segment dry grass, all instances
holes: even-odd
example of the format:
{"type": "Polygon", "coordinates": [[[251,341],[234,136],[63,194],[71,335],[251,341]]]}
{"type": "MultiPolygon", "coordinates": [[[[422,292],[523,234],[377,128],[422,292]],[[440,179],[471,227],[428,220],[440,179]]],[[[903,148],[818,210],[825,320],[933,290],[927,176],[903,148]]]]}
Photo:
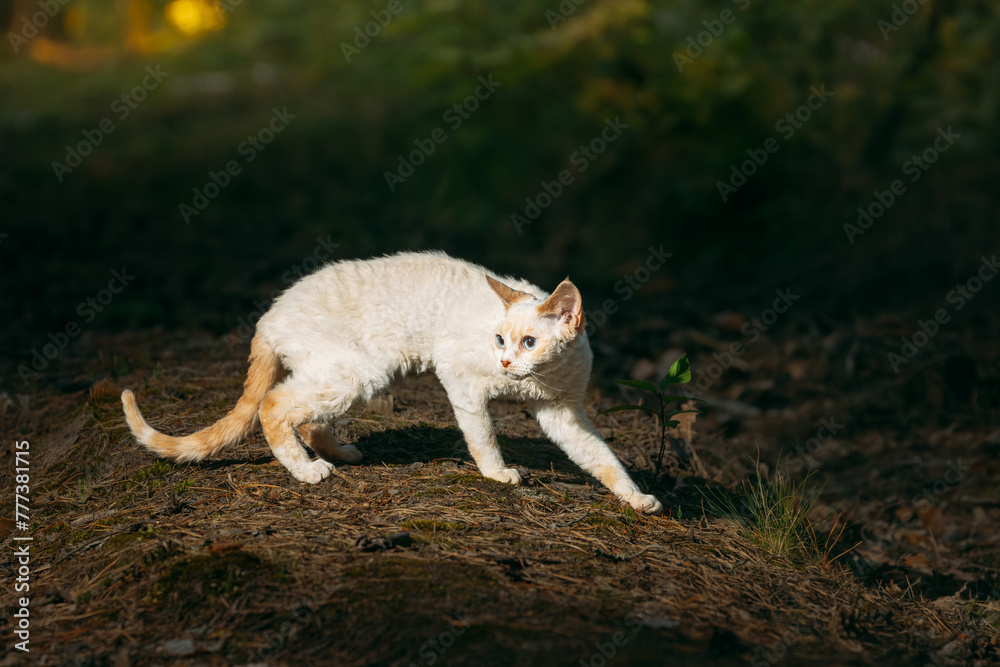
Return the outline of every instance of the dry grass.
{"type": "MultiPolygon", "coordinates": [[[[933,606],[902,588],[866,587],[853,574],[822,559],[793,558],[762,549],[733,522],[702,513],[704,481],[690,478],[678,488],[671,479],[655,489],[673,516],[640,517],[571,465],[540,433],[519,404],[497,404],[495,413],[507,460],[530,471],[526,486],[513,487],[485,480],[472,465],[441,389],[431,377],[405,381],[396,392],[397,411],[387,414],[359,410],[337,425],[338,436],[362,449],[366,458],[318,485],[299,485],[272,459],[260,434],[225,452],[222,459],[186,466],[157,460],[128,437],[117,396],[122,387],[143,388],[138,399],[151,423],[170,432],[187,432],[221,417],[239,395],[245,365],[190,347],[158,374],[142,369],[73,394],[41,394],[17,428],[32,441],[32,653],[44,664],[335,664],[461,664],[494,665],[580,664],[612,642],[620,665],[660,664],[671,654],[690,662],[775,664],[790,646],[786,664],[844,664],[883,658],[893,664],[922,663],[948,643],[963,656],[996,656],[996,637],[987,635],[989,615],[933,606]],[[411,545],[370,550],[372,539],[407,530],[411,545]]],[[[610,415],[596,420],[622,457],[648,472],[658,435],[653,420],[610,415]]],[[[9,485],[2,492],[4,517],[11,515],[9,485]]],[[[16,598],[7,587],[1,601],[8,610],[16,598]]],[[[6,665],[19,660],[6,642],[6,665]]],[[[10,637],[9,615],[0,627],[10,637]]]]}

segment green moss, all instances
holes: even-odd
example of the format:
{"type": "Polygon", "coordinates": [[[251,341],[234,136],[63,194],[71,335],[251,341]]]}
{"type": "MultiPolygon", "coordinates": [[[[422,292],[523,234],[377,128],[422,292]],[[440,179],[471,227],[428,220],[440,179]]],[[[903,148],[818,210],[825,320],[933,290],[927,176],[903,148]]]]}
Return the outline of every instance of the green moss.
{"type": "Polygon", "coordinates": [[[155,537],[158,531],[152,528],[145,528],[138,531],[121,533],[110,538],[104,543],[103,549],[106,551],[115,551],[130,543],[155,537]]]}
{"type": "Polygon", "coordinates": [[[486,481],[495,483],[496,484],[502,484],[499,482],[493,482],[493,481],[476,474],[460,473],[449,473],[442,476],[442,482],[455,483],[474,484],[486,481]]]}
{"type": "Polygon", "coordinates": [[[169,569],[152,587],[146,598],[149,603],[186,608],[201,606],[220,596],[228,596],[244,589],[252,583],[272,580],[275,570],[253,555],[242,551],[236,551],[218,555],[184,557],[172,563],[169,569]]]}
{"type": "Polygon", "coordinates": [[[419,491],[413,494],[413,497],[418,498],[436,498],[450,496],[451,494],[448,490],[441,488],[434,488],[419,491]]]}
{"type": "Polygon", "coordinates": [[[95,419],[109,429],[109,435],[116,435],[119,431],[123,432],[127,430],[124,424],[115,429],[112,425],[116,420],[120,422],[122,415],[122,410],[120,402],[107,402],[100,400],[88,403],[95,419]]]}
{"type": "Polygon", "coordinates": [[[95,531],[90,529],[80,530],[81,531],[70,532],[66,540],[63,544],[63,546],[72,546],[92,537],[95,533],[95,531]]]}
{"type": "Polygon", "coordinates": [[[69,525],[63,522],[58,522],[39,530],[38,535],[54,535],[66,533],[70,531],[69,525]]]}
{"type": "Polygon", "coordinates": [[[154,463],[138,472],[129,480],[128,485],[129,488],[151,481],[159,481],[157,478],[163,477],[175,468],[173,463],[164,459],[158,459],[154,463]]]}

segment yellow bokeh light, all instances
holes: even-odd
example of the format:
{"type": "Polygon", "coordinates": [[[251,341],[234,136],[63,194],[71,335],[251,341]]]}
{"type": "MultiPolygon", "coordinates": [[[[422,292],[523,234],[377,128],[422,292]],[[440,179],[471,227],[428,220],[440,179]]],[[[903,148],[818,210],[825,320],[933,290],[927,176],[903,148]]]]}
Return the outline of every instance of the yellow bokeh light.
{"type": "Polygon", "coordinates": [[[76,37],[82,35],[86,25],[86,15],[80,8],[68,8],[64,15],[63,26],[69,36],[76,37]]]}
{"type": "Polygon", "coordinates": [[[226,23],[226,16],[215,2],[207,0],[175,0],[167,5],[165,11],[167,20],[175,27],[186,35],[195,35],[202,32],[222,29],[226,23]]]}

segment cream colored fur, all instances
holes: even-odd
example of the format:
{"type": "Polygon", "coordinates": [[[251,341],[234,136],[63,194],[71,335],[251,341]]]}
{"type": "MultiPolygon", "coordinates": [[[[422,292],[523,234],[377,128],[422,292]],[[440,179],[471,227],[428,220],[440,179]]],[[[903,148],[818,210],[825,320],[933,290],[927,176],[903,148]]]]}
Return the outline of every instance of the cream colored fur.
{"type": "Polygon", "coordinates": [[[404,253],[370,260],[336,262],[301,280],[281,295],[257,324],[244,393],[234,410],[216,424],[186,437],[173,437],[157,432],[144,421],[131,390],[121,394],[127,420],[137,440],[162,456],[180,461],[197,461],[248,435],[258,419],[275,456],[299,482],[318,483],[335,468],[329,460],[358,461],[362,454],[352,445],[338,445],[329,423],[354,405],[366,403],[400,373],[434,371],[444,386],[474,460],[485,477],[518,485],[521,475],[503,462],[488,408],[490,399],[504,397],[527,401],[546,434],[580,466],[638,511],[658,514],[663,508],[653,495],[643,494],[587,419],[583,401],[592,363],[580,295],[568,278],[550,295],[522,280],[497,277],[481,267],[437,253],[404,253]],[[321,457],[311,461],[296,434],[321,457]],[[495,343],[498,335],[503,337],[503,350],[495,343]]]}

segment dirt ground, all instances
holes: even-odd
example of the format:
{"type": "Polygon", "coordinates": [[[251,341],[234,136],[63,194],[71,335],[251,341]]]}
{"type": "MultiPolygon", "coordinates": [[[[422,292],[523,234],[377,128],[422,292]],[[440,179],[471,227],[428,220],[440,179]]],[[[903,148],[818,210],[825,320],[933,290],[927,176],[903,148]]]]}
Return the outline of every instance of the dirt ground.
{"type": "MultiPolygon", "coordinates": [[[[225,415],[241,393],[247,349],[198,332],[145,331],[108,337],[82,336],[58,363],[63,379],[0,398],[8,445],[0,454],[5,470],[14,467],[14,439],[30,441],[30,525],[26,532],[2,523],[4,577],[16,569],[14,536],[30,534],[30,655],[12,648],[19,595],[3,587],[1,665],[592,665],[988,665],[1000,662],[1000,447],[997,326],[942,332],[934,345],[894,374],[886,357],[909,325],[903,317],[836,325],[800,313],[751,343],[740,331],[742,315],[723,313],[687,326],[659,319],[617,330],[610,323],[595,340],[596,364],[589,414],[636,397],[612,383],[616,378],[657,378],[680,352],[688,352],[707,401],[695,424],[694,446],[707,470],[707,480],[682,472],[653,481],[652,458],[659,441],[654,420],[634,412],[595,417],[595,424],[640,481],[664,502],[665,516],[638,516],[576,467],[544,437],[522,404],[496,402],[493,410],[507,462],[528,470],[525,486],[511,487],[483,479],[471,462],[443,391],[432,376],[404,379],[392,390],[395,401],[350,412],[335,425],[341,440],[358,445],[366,458],[317,485],[299,484],[273,460],[260,431],[214,460],[193,464],[165,463],[135,444],[125,426],[118,395],[133,388],[149,423],[172,434],[188,433],[225,415]],[[766,552],[706,500],[736,491],[749,472],[772,475],[781,454],[792,477],[822,491],[812,516],[819,551],[785,555],[766,552]],[[730,353],[734,341],[746,342],[744,354],[730,353]]],[[[14,476],[2,476],[2,517],[13,517],[14,476]]]]}

